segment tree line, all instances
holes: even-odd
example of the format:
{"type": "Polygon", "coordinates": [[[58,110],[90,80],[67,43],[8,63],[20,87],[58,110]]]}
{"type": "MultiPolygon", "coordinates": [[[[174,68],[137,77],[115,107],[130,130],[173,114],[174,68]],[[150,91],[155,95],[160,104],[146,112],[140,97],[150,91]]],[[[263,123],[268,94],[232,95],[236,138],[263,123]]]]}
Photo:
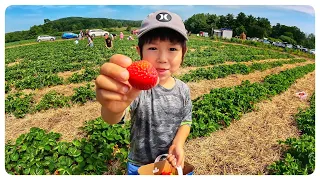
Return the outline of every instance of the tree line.
{"type": "Polygon", "coordinates": [[[199,33],[199,31],[204,31],[209,33],[209,35],[212,35],[214,29],[228,28],[233,30],[233,36],[239,36],[243,31],[248,37],[267,38],[272,38],[270,39],[286,42],[297,45],[301,45],[308,48],[315,48],[315,34],[310,34],[308,35],[301,31],[298,27],[294,26],[290,26],[282,25],[278,23],[272,27],[270,22],[267,18],[255,17],[251,15],[247,15],[241,11],[236,17],[232,14],[220,15],[205,13],[194,14],[192,17],[188,18],[185,22],[186,29],[192,33],[199,33]]]}
{"type": "MultiPolygon", "coordinates": [[[[270,22],[267,18],[255,17],[251,15],[247,15],[241,12],[236,16],[232,14],[220,15],[205,13],[194,14],[184,22],[187,30],[192,33],[198,33],[201,31],[207,31],[211,36],[214,29],[229,28],[233,30],[233,36],[238,36],[243,32],[249,37],[255,37],[262,38],[266,37],[274,40],[287,42],[292,44],[299,45],[309,48],[315,48],[315,35],[311,34],[307,35],[295,26],[286,26],[278,23],[272,27],[270,22]]],[[[52,21],[48,19],[44,19],[44,24],[39,26],[33,25],[29,30],[6,33],[5,38],[5,43],[28,39],[34,39],[41,34],[49,34],[55,36],[61,36],[63,31],[70,31],[77,32],[83,29],[99,28],[130,27],[139,27],[141,24],[141,20],[137,21],[129,20],[120,20],[104,18],[94,18],[72,17],[68,17],[52,21]]]]}

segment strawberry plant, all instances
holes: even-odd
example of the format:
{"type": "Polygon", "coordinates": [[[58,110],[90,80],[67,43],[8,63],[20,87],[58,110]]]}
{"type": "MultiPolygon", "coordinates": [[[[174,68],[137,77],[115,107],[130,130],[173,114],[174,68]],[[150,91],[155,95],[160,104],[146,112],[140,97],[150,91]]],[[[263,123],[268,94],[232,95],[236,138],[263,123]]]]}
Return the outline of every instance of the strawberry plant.
{"type": "Polygon", "coordinates": [[[286,90],[290,86],[294,83],[296,79],[301,77],[310,72],[314,71],[315,65],[310,63],[309,65],[298,67],[284,71],[278,74],[267,76],[262,83],[251,83],[248,81],[244,81],[240,86],[236,86],[232,88],[226,88],[212,89],[210,93],[199,97],[193,101],[193,120],[190,134],[188,138],[191,138],[208,135],[212,132],[228,126],[234,120],[238,120],[242,114],[252,111],[254,108],[254,104],[262,100],[267,99],[286,90]]]}
{"type": "Polygon", "coordinates": [[[18,80],[15,84],[15,88],[19,89],[17,90],[30,89],[41,89],[41,88],[50,86],[59,85],[63,84],[63,80],[62,78],[57,76],[58,75],[50,74],[41,74],[43,75],[33,76],[29,76],[21,80],[18,80]]]}
{"type": "Polygon", "coordinates": [[[71,175],[100,175],[107,171],[109,166],[112,161],[120,161],[122,169],[119,169],[118,174],[122,174],[126,167],[126,161],[128,154],[129,134],[130,134],[128,122],[122,125],[109,125],[100,118],[87,122],[83,128],[83,129],[87,137],[79,140],[75,139],[71,142],[58,141],[62,134],[52,132],[46,133],[43,129],[37,128],[31,128],[29,133],[20,135],[16,140],[14,145],[10,140],[5,146],[5,169],[9,174],[40,175],[48,174],[71,175]]]}
{"type": "Polygon", "coordinates": [[[259,63],[254,63],[251,65],[238,64],[228,65],[220,65],[212,67],[206,68],[199,68],[195,70],[191,70],[190,72],[185,74],[180,77],[181,80],[186,82],[193,81],[198,81],[204,79],[210,80],[211,79],[222,78],[227,76],[231,74],[248,74],[253,72],[256,70],[263,71],[267,69],[273,68],[278,66],[282,66],[284,64],[292,64],[297,63],[304,62],[307,60],[301,59],[292,59],[290,60],[283,60],[271,62],[259,63]]]}
{"type": "Polygon", "coordinates": [[[11,83],[7,82],[5,82],[5,93],[9,93],[7,92],[11,91],[11,86],[10,88],[11,83]]]}
{"type": "Polygon", "coordinates": [[[72,75],[72,76],[68,78],[68,82],[72,83],[76,83],[85,82],[83,81],[89,82],[93,80],[99,75],[99,71],[98,70],[86,68],[84,72],[82,74],[76,73],[72,75]]]}
{"type": "Polygon", "coordinates": [[[73,103],[79,103],[83,104],[89,100],[94,100],[96,95],[95,96],[95,91],[91,89],[93,88],[91,87],[94,87],[94,85],[87,84],[87,85],[82,87],[76,88],[74,88],[75,93],[71,96],[71,99],[73,103]]]}
{"type": "Polygon", "coordinates": [[[315,95],[313,94],[310,99],[310,108],[304,110],[300,110],[298,114],[294,116],[298,124],[298,128],[302,131],[303,135],[298,138],[289,138],[284,141],[279,141],[279,144],[282,144],[286,150],[283,152],[284,156],[280,160],[275,162],[271,164],[268,168],[270,174],[300,175],[307,175],[313,173],[315,169],[315,95]]]}
{"type": "Polygon", "coordinates": [[[46,110],[51,108],[55,108],[70,107],[70,102],[69,104],[70,98],[71,97],[65,97],[65,96],[61,94],[56,92],[57,91],[50,91],[50,92],[44,95],[44,96],[38,104],[36,105],[35,110],[36,111],[46,110]]]}
{"type": "Polygon", "coordinates": [[[31,112],[31,108],[34,102],[33,95],[34,94],[26,94],[22,92],[18,92],[18,93],[8,95],[5,101],[5,112],[7,113],[11,113],[16,117],[21,118],[25,116],[26,114],[31,112]]]}

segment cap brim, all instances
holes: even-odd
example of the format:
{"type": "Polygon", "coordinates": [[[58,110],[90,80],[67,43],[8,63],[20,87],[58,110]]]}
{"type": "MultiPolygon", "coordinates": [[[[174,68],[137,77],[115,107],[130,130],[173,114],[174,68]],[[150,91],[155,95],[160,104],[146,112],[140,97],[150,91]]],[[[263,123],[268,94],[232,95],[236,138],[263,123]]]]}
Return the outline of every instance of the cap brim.
{"type": "Polygon", "coordinates": [[[145,30],[141,33],[136,36],[139,38],[148,32],[154,29],[159,28],[168,28],[173,30],[179,33],[188,41],[188,39],[187,35],[182,32],[179,30],[173,28],[169,26],[163,25],[155,25],[157,26],[150,27],[146,30],[145,30]]]}

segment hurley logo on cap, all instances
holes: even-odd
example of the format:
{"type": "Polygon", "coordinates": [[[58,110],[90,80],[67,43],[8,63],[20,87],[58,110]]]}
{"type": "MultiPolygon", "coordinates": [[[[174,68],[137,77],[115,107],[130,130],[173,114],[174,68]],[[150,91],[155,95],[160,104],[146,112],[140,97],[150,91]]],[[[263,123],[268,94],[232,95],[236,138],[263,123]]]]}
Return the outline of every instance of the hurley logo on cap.
{"type": "Polygon", "coordinates": [[[161,22],[168,22],[172,19],[171,15],[165,12],[164,12],[157,14],[156,19],[161,22]]]}

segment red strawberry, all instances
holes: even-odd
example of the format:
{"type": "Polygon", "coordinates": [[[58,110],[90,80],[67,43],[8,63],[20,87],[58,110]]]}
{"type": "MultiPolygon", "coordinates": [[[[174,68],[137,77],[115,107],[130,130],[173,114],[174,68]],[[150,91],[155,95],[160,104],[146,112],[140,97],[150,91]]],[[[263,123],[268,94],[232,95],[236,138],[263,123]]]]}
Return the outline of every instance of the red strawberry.
{"type": "Polygon", "coordinates": [[[157,71],[152,65],[152,64],[145,60],[142,60],[134,62],[126,69],[129,71],[129,83],[135,88],[141,90],[146,90],[150,89],[156,85],[158,79],[158,75],[157,71]]]}
{"type": "Polygon", "coordinates": [[[171,172],[167,172],[164,171],[160,174],[163,175],[172,175],[172,173],[171,172]]]}

